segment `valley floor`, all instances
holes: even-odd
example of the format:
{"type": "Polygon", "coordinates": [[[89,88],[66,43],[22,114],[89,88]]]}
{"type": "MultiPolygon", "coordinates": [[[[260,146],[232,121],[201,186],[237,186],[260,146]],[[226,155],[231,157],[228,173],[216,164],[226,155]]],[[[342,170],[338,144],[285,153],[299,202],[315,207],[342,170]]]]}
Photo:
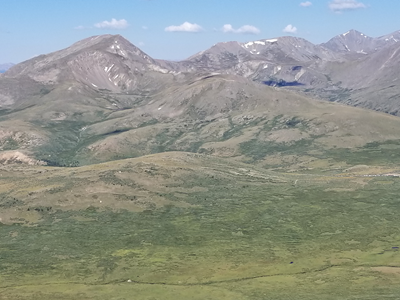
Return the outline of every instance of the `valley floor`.
{"type": "Polygon", "coordinates": [[[369,175],[396,173],[396,169],[385,166],[358,166],[344,170],[333,169],[316,172],[275,172],[241,163],[195,154],[171,152],[75,168],[62,168],[17,166],[1,167],[0,188],[0,299],[269,299],[399,299],[400,267],[399,178],[391,176],[364,176],[369,175]]]}

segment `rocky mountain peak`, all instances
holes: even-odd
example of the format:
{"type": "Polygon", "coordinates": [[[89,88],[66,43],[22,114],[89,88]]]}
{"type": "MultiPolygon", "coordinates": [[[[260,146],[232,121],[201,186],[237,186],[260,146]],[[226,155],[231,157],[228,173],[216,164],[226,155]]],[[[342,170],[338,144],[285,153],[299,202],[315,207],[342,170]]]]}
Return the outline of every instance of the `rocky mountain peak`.
{"type": "Polygon", "coordinates": [[[366,35],[356,30],[352,29],[345,33],[336,36],[326,43],[320,45],[335,52],[367,54],[373,53],[388,46],[392,45],[400,41],[400,31],[397,31],[390,34],[375,38],[366,35]]]}
{"type": "Polygon", "coordinates": [[[80,82],[93,88],[106,89],[113,91],[129,90],[135,86],[136,82],[135,78],[147,70],[153,70],[165,73],[169,71],[163,66],[120,35],[108,35],[103,35],[90,37],[73,44],[69,47],[46,55],[40,55],[17,65],[4,75],[8,77],[16,77],[27,76],[36,81],[46,84],[53,84],[71,80],[80,82]]]}
{"type": "Polygon", "coordinates": [[[336,52],[348,52],[366,54],[370,52],[375,48],[375,44],[374,39],[356,30],[352,29],[342,34],[336,36],[330,40],[326,43],[320,45],[326,48],[336,52]]]}
{"type": "Polygon", "coordinates": [[[342,34],[341,36],[345,36],[344,37],[349,35],[350,37],[359,36],[366,36],[363,33],[354,29],[352,29],[348,31],[347,32],[342,34]]]}

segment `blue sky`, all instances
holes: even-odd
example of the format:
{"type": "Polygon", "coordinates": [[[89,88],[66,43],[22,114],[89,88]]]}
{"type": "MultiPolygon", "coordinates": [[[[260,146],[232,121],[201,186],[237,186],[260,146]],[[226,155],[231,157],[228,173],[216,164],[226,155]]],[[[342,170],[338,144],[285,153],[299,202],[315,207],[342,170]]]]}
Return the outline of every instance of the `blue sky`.
{"type": "Polygon", "coordinates": [[[120,34],[154,58],[177,60],[185,58],[210,47],[215,43],[227,41],[247,41],[270,38],[286,35],[292,35],[304,38],[314,43],[322,43],[337,35],[352,29],[358,30],[367,35],[374,37],[400,30],[400,1],[378,0],[203,0],[35,0],[0,0],[0,63],[12,62],[17,63],[37,55],[52,52],[66,47],[79,40],[93,35],[110,34],[120,34]]]}

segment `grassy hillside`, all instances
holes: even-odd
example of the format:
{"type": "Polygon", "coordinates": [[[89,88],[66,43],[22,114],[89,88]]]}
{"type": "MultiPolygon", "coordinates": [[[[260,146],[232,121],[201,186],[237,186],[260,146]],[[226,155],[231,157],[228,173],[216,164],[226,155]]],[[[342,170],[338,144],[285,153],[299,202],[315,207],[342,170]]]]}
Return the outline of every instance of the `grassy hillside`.
{"type": "Polygon", "coordinates": [[[76,168],[27,167],[2,167],[0,173],[1,236],[0,259],[0,299],[122,299],[134,297],[140,299],[294,299],[351,299],[355,298],[394,299],[399,295],[400,271],[400,244],[397,197],[399,190],[398,177],[366,176],[398,171],[392,168],[360,166],[346,169],[331,169],[315,174],[274,172],[240,163],[205,155],[171,152],[138,158],[76,168]]]}
{"type": "MultiPolygon", "coordinates": [[[[51,166],[79,166],[170,151],[180,151],[206,154],[273,168],[308,169],[318,162],[346,164],[370,164],[370,156],[358,155],[387,143],[394,145],[400,141],[400,119],[381,113],[331,103],[321,102],[289,92],[259,85],[237,76],[216,76],[175,78],[167,88],[150,92],[143,91],[131,94],[118,94],[65,83],[39,99],[36,104],[7,110],[0,118],[0,149],[6,151],[20,151],[35,161],[39,160],[51,166]],[[349,157],[345,160],[336,160],[341,157],[340,153],[349,157]]],[[[396,161],[397,151],[390,158],[385,154],[377,160],[396,161]]],[[[380,156],[379,151],[374,151],[374,157],[380,156]]]]}

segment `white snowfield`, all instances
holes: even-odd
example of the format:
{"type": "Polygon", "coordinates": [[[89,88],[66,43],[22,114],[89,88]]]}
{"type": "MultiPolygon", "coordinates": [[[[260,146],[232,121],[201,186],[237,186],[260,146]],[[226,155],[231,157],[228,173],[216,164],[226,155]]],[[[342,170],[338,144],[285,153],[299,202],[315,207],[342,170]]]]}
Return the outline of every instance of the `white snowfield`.
{"type": "Polygon", "coordinates": [[[272,43],[278,41],[278,39],[266,39],[268,40],[260,41],[252,41],[244,44],[243,46],[246,48],[247,48],[256,44],[265,46],[267,42],[270,43],[272,43]]]}

